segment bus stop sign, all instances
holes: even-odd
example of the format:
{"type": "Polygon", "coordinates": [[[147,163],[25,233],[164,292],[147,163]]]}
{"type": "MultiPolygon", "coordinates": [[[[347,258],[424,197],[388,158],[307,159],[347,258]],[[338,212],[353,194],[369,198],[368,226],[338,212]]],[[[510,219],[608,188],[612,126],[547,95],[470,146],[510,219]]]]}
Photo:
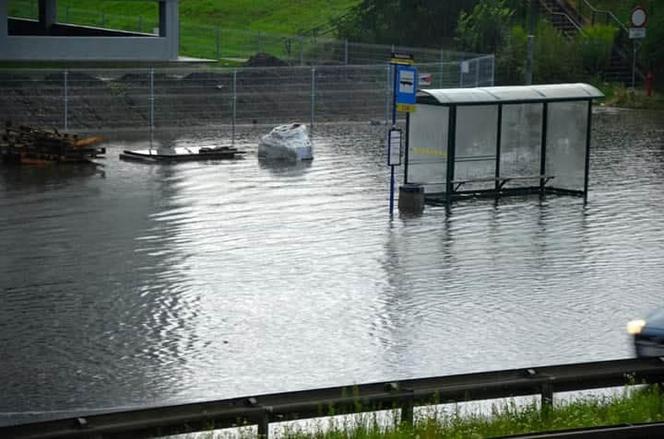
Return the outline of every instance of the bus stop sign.
{"type": "Polygon", "coordinates": [[[396,72],[396,103],[397,111],[406,112],[411,112],[415,110],[416,97],[418,82],[418,77],[417,70],[414,66],[397,65],[396,72]]]}

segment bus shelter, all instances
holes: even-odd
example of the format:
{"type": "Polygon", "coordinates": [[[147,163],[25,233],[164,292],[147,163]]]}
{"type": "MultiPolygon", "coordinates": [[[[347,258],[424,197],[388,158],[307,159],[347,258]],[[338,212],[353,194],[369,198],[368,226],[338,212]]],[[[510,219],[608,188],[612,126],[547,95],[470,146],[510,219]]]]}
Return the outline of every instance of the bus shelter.
{"type": "Polygon", "coordinates": [[[418,92],[415,111],[408,115],[405,155],[404,183],[423,185],[427,202],[449,202],[455,199],[472,196],[494,196],[530,193],[575,195],[587,198],[591,133],[592,101],[604,95],[592,85],[580,84],[567,84],[454,89],[425,89],[418,92]]]}

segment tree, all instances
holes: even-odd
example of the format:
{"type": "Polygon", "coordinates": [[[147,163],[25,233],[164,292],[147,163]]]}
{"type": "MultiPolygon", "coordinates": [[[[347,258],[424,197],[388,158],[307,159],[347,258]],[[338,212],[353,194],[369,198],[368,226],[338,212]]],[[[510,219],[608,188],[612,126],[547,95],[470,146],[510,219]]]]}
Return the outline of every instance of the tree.
{"type": "Polygon", "coordinates": [[[515,11],[507,5],[507,0],[481,0],[474,7],[470,13],[462,11],[459,17],[456,31],[457,39],[462,49],[479,53],[496,53],[498,49],[502,44],[512,21],[515,11]]]}
{"type": "Polygon", "coordinates": [[[361,4],[351,10],[351,12],[335,22],[339,38],[355,41],[425,47],[441,47],[448,40],[454,36],[458,16],[461,11],[471,9],[478,0],[363,0],[361,4]]]}

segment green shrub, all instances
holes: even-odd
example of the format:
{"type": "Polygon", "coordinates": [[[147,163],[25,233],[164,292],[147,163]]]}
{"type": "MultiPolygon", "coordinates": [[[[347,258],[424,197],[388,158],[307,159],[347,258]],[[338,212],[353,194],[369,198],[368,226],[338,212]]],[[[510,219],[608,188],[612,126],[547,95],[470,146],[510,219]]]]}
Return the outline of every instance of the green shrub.
{"type": "Polygon", "coordinates": [[[527,53],[528,35],[522,26],[517,25],[512,27],[510,31],[505,38],[503,46],[499,48],[496,59],[496,73],[499,84],[506,85],[522,84],[525,77],[525,68],[527,53]]]}
{"type": "Polygon", "coordinates": [[[553,27],[549,22],[543,20],[538,24],[535,37],[533,83],[545,83],[578,82],[583,76],[581,66],[580,58],[575,41],[567,38],[553,27]]]}
{"type": "Polygon", "coordinates": [[[463,50],[484,53],[495,53],[502,43],[503,38],[506,33],[515,11],[506,5],[506,0],[480,0],[474,7],[470,13],[462,11],[459,16],[456,32],[458,42],[463,50]]]}
{"type": "Polygon", "coordinates": [[[577,36],[577,44],[581,57],[583,67],[589,72],[594,74],[608,67],[614,42],[618,30],[616,27],[608,25],[596,25],[585,27],[577,36]]]}

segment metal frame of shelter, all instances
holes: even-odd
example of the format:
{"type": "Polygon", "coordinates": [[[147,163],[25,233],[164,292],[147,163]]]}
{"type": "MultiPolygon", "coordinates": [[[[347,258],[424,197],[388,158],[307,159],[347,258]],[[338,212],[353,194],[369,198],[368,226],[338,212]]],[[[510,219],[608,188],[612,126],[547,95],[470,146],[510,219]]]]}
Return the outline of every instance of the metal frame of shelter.
{"type": "Polygon", "coordinates": [[[605,96],[593,86],[581,83],[457,89],[423,89],[418,92],[415,112],[407,116],[404,179],[404,184],[420,184],[425,186],[425,198],[428,203],[445,203],[468,197],[492,197],[538,193],[582,196],[587,201],[590,160],[592,101],[605,96]],[[505,151],[511,147],[504,133],[505,110],[535,113],[535,115],[510,116],[512,136],[531,152],[531,172],[505,176],[501,168],[509,158],[505,151]],[[573,188],[565,187],[564,176],[558,176],[550,171],[557,166],[546,160],[548,149],[555,159],[569,162],[556,167],[575,166],[578,181],[583,165],[583,184],[573,188]],[[484,162],[483,175],[461,176],[457,171],[457,165],[461,164],[472,171],[473,162],[484,162]],[[476,130],[488,133],[470,142],[458,135],[460,125],[468,138],[474,136],[476,130]],[[425,181],[427,172],[436,174],[437,181],[425,181]],[[531,137],[525,141],[517,138],[530,129],[531,137]],[[473,149],[484,152],[473,156],[467,152],[473,149]],[[555,121],[555,134],[550,133],[551,120],[555,121]],[[422,150],[437,158],[428,161],[422,150]],[[579,105],[554,106],[565,102],[579,105]],[[540,127],[532,121],[541,119],[540,127]],[[419,135],[418,130],[432,132],[419,135]],[[428,172],[416,171],[424,166],[428,172]],[[477,119],[462,121],[464,117],[477,119]],[[563,183],[554,186],[553,181],[563,183]],[[491,120],[495,112],[495,122],[491,120]]]}

